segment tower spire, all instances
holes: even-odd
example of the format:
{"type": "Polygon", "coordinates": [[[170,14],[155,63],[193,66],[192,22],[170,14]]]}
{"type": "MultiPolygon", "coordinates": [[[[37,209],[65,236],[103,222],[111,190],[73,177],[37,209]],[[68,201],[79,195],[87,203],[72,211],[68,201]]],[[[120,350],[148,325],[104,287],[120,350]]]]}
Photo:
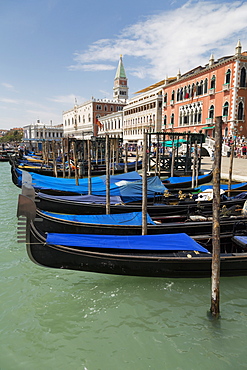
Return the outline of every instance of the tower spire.
{"type": "Polygon", "coordinates": [[[116,99],[124,99],[124,100],[128,99],[128,92],[127,79],[124,67],[122,57],[122,55],[120,55],[120,57],[116,73],[114,81],[113,94],[113,98],[116,99]]]}

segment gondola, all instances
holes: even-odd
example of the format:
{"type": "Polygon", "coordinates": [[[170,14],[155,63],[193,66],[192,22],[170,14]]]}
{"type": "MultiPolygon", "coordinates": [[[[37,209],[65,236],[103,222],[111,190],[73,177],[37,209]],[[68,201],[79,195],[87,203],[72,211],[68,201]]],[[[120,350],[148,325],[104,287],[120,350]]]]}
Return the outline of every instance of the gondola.
{"type": "MultiPolygon", "coordinates": [[[[73,214],[106,214],[106,198],[101,196],[100,197],[88,195],[82,196],[54,195],[38,192],[36,195],[37,204],[39,209],[51,212],[73,214]]],[[[204,201],[198,202],[189,198],[184,199],[174,198],[166,198],[158,196],[147,201],[147,211],[151,217],[160,216],[171,216],[178,215],[198,214],[204,216],[212,215],[212,201],[204,201]]],[[[142,208],[141,202],[124,203],[120,196],[112,196],[110,199],[110,213],[113,214],[141,212],[142,208]]],[[[247,198],[247,193],[243,193],[241,198],[236,197],[228,198],[226,196],[222,196],[221,205],[221,209],[229,209],[233,207],[242,208],[246,198],[247,198]]]]}
{"type": "Polygon", "coordinates": [[[3,150],[0,150],[0,162],[8,162],[11,156],[15,154],[16,152],[15,150],[7,149],[3,150]]]}
{"type": "MultiPolygon", "coordinates": [[[[68,171],[68,165],[64,172],[61,164],[57,165],[56,171],[55,172],[52,163],[48,165],[35,161],[36,162],[23,161],[20,163],[16,163],[16,167],[22,170],[35,173],[46,176],[59,177],[63,177],[63,175],[68,176],[69,172],[68,171]]],[[[100,176],[106,174],[106,167],[104,164],[100,164],[92,163],[91,166],[91,176],[100,176]]],[[[142,169],[142,161],[136,162],[128,162],[126,168],[128,172],[142,169]]],[[[116,164],[111,164],[111,171],[113,171],[113,165],[114,167],[114,174],[119,174],[125,172],[125,163],[120,163],[116,164]]],[[[88,172],[88,164],[83,164],[82,171],[85,176],[88,172]]],[[[73,178],[75,175],[74,165],[71,169],[70,174],[73,178]]]]}
{"type": "MultiPolygon", "coordinates": [[[[36,214],[35,207],[28,207],[18,211],[18,216],[21,223],[27,218],[24,238],[18,241],[25,241],[29,258],[35,263],[41,266],[53,268],[121,275],[153,277],[182,278],[188,278],[211,277],[212,247],[208,238],[201,238],[200,243],[183,233],[175,234],[147,235],[104,235],[78,234],[42,233],[33,222],[36,214]]],[[[221,241],[221,252],[220,256],[221,266],[221,276],[243,276],[247,275],[246,235],[238,236],[233,235],[221,241]]]]}
{"type": "MultiPolygon", "coordinates": [[[[12,181],[16,186],[21,187],[23,183],[28,183],[32,184],[36,192],[40,192],[41,191],[49,194],[68,195],[85,195],[89,193],[89,182],[87,178],[79,180],[77,186],[75,179],[61,178],[56,178],[37,174],[19,170],[19,169],[11,165],[12,177],[12,181]]],[[[129,202],[135,200],[142,200],[142,177],[135,171],[132,172],[124,173],[110,177],[110,194],[113,196],[120,196],[124,202],[129,202]]],[[[147,197],[153,199],[156,193],[162,194],[166,189],[161,180],[156,176],[147,178],[147,197]]],[[[106,176],[92,177],[91,180],[91,194],[98,196],[106,196],[106,176]]]]}
{"type": "MultiPolygon", "coordinates": [[[[184,189],[193,187],[192,186],[192,177],[190,176],[183,177],[177,176],[173,176],[175,177],[170,177],[164,180],[163,181],[164,186],[170,190],[171,189],[178,189],[182,188],[184,189]]],[[[199,185],[203,184],[208,183],[212,180],[213,176],[213,171],[211,171],[208,173],[203,175],[199,175],[197,180],[197,184],[199,185]]],[[[196,177],[194,177],[194,181],[196,184],[196,177]]]]}
{"type": "MultiPolygon", "coordinates": [[[[33,222],[36,227],[38,225],[39,230],[43,232],[70,233],[80,234],[121,235],[142,235],[142,212],[125,213],[109,215],[74,215],[54,213],[43,211],[36,209],[36,216],[33,222]]],[[[210,235],[212,228],[212,217],[206,217],[195,215],[183,215],[151,217],[147,214],[147,232],[151,235],[164,234],[173,233],[171,234],[182,233],[186,233],[191,236],[210,235]]],[[[238,223],[247,224],[247,217],[241,214],[241,208],[229,210],[229,215],[222,214],[220,222],[221,234],[233,231],[238,223]]],[[[33,200],[22,194],[19,197],[19,208],[33,208],[33,200]]]]}

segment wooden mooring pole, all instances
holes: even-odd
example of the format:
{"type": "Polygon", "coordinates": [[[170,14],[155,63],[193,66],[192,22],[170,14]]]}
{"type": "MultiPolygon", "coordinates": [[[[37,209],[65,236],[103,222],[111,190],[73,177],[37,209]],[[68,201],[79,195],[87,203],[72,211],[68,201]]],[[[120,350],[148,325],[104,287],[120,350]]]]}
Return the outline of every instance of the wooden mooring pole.
{"type": "Polygon", "coordinates": [[[92,188],[91,171],[91,141],[89,140],[87,140],[87,157],[88,173],[88,195],[91,195],[92,193],[92,188]]]}
{"type": "Polygon", "coordinates": [[[213,317],[218,318],[220,311],[219,305],[220,295],[219,289],[220,277],[220,186],[221,164],[222,133],[222,116],[216,117],[215,132],[215,151],[214,158],[213,181],[213,211],[212,234],[212,241],[213,245],[212,258],[212,265],[211,288],[211,308],[210,310],[213,317]]]}
{"type": "Polygon", "coordinates": [[[109,135],[107,134],[106,133],[105,151],[106,170],[106,214],[110,214],[110,160],[109,135]]]}
{"type": "Polygon", "coordinates": [[[147,135],[148,134],[144,133],[143,141],[143,145],[142,164],[142,235],[146,235],[147,233],[147,135]]]}

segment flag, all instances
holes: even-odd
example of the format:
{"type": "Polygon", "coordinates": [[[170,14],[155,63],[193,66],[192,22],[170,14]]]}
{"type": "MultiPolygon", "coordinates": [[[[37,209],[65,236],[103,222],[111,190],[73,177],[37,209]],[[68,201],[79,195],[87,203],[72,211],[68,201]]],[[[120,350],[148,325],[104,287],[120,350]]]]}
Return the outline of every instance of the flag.
{"type": "Polygon", "coordinates": [[[97,117],[96,119],[96,125],[101,128],[102,126],[103,128],[103,125],[98,119],[97,117]]]}

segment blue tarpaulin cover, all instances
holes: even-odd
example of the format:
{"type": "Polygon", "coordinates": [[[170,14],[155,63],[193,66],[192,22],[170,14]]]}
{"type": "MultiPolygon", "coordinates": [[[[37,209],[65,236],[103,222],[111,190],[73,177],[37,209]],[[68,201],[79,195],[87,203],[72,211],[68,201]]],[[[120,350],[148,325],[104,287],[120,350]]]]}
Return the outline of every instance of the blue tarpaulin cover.
{"type": "MultiPolygon", "coordinates": [[[[174,184],[186,182],[192,181],[192,177],[190,176],[185,177],[181,177],[177,176],[179,177],[170,177],[164,180],[172,184],[174,184]]],[[[198,179],[202,179],[208,176],[208,174],[204,175],[202,175],[198,176],[198,179]]]]}
{"type": "Polygon", "coordinates": [[[129,236],[105,235],[74,234],[73,234],[48,233],[46,243],[53,245],[60,245],[70,247],[93,248],[105,248],[120,249],[141,250],[164,251],[182,251],[196,251],[208,253],[208,250],[203,247],[186,234],[185,233],[171,234],[147,235],[134,235],[129,236]]]}
{"type": "MultiPolygon", "coordinates": [[[[198,189],[202,191],[204,191],[208,189],[213,189],[213,185],[202,185],[197,188],[198,189]]],[[[232,190],[236,190],[240,187],[247,185],[247,183],[241,183],[237,184],[232,184],[231,187],[232,190]]],[[[228,184],[221,184],[220,187],[220,189],[227,191],[228,189],[228,184]]]]}
{"type": "MultiPolygon", "coordinates": [[[[142,226],[142,212],[136,212],[119,214],[95,215],[75,215],[61,214],[53,213],[45,211],[42,211],[43,214],[64,220],[73,221],[84,223],[103,225],[124,225],[126,226],[131,225],[142,226]]],[[[156,224],[147,213],[147,224],[157,225],[156,224]]]]}
{"type": "MultiPolygon", "coordinates": [[[[75,179],[59,178],[37,174],[32,172],[28,173],[17,169],[16,170],[19,175],[18,182],[21,187],[22,179],[22,171],[24,176],[31,176],[31,183],[35,190],[45,190],[51,189],[61,191],[72,192],[84,195],[88,195],[88,180],[87,178],[79,180],[79,185],[75,185],[75,179]]],[[[110,196],[120,196],[124,202],[138,201],[142,199],[142,181],[141,177],[137,172],[133,171],[128,173],[112,176],[110,187],[110,196]]],[[[151,177],[147,179],[147,197],[149,198],[153,197],[157,193],[163,193],[166,189],[159,178],[157,177],[151,177]]],[[[105,176],[91,178],[92,187],[91,188],[91,195],[106,196],[106,191],[105,176]]]]}
{"type": "MultiPolygon", "coordinates": [[[[58,199],[65,200],[73,202],[78,202],[92,204],[106,204],[106,198],[105,196],[87,195],[69,195],[65,196],[61,195],[50,195],[40,192],[36,196],[42,199],[58,199]]],[[[110,204],[121,204],[122,200],[120,196],[111,196],[110,199],[110,204]]]]}

